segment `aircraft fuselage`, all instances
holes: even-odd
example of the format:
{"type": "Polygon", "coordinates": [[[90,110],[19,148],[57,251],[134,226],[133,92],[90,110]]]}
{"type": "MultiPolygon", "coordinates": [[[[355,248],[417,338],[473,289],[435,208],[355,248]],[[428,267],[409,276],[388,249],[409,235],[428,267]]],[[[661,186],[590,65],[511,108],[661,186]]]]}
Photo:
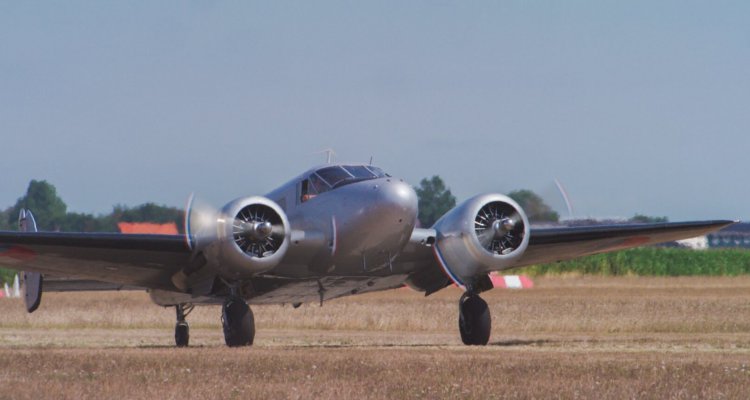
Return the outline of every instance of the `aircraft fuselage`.
{"type": "Polygon", "coordinates": [[[271,199],[280,204],[286,213],[292,230],[291,246],[283,262],[273,272],[277,274],[289,274],[296,277],[317,276],[324,274],[347,275],[360,275],[387,267],[409,240],[417,220],[417,197],[413,188],[402,180],[386,176],[345,184],[321,193],[305,197],[302,186],[307,175],[303,175],[267,195],[271,199]]]}

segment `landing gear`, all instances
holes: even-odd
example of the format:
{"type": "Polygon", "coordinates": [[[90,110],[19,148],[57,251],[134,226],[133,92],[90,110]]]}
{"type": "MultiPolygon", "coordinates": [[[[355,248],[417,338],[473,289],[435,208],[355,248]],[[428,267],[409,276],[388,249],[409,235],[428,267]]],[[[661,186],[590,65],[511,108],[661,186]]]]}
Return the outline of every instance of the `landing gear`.
{"type": "Polygon", "coordinates": [[[244,300],[238,297],[230,297],[225,302],[222,308],[222,321],[225,340],[226,345],[230,347],[249,346],[253,344],[255,330],[253,313],[244,300]]]}
{"type": "Polygon", "coordinates": [[[176,318],[177,320],[175,328],[175,342],[177,347],[187,347],[189,343],[189,326],[186,320],[187,315],[193,310],[194,306],[191,304],[179,304],[175,306],[176,310],[176,318]]]}
{"type": "Polygon", "coordinates": [[[486,345],[489,341],[491,329],[491,318],[489,308],[486,302],[477,294],[466,291],[461,297],[459,303],[459,328],[462,341],[466,345],[486,345]]]}

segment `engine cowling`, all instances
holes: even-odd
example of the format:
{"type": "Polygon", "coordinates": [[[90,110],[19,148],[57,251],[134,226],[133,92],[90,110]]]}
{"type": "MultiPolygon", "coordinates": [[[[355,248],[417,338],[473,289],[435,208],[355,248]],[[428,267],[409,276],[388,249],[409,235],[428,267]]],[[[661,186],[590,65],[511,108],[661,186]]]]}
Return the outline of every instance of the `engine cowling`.
{"type": "Polygon", "coordinates": [[[516,263],[527,248],[529,240],[529,223],[527,217],[519,205],[509,197],[499,194],[482,194],[469,199],[452,209],[437,221],[433,227],[437,233],[435,246],[438,259],[441,265],[456,283],[462,285],[490,271],[508,268],[516,263]]]}
{"type": "Polygon", "coordinates": [[[286,214],[280,206],[268,198],[257,196],[237,199],[224,206],[216,219],[216,237],[204,252],[208,260],[216,265],[223,276],[236,279],[247,278],[271,269],[280,263],[289,247],[290,237],[290,227],[286,214]]]}

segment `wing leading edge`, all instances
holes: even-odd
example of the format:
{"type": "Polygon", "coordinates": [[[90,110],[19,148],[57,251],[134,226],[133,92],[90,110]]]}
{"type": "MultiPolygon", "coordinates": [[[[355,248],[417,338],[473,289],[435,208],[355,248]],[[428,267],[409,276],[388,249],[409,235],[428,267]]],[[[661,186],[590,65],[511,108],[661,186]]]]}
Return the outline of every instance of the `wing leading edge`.
{"type": "Polygon", "coordinates": [[[727,220],[704,221],[646,224],[593,226],[554,228],[531,228],[529,246],[520,261],[515,267],[567,260],[583,256],[684,239],[700,236],[738,222],[727,220]]]}
{"type": "Polygon", "coordinates": [[[59,276],[106,282],[122,285],[169,290],[177,290],[170,278],[188,264],[191,254],[185,242],[184,235],[127,235],[112,233],[70,233],[48,232],[0,232],[0,266],[21,270],[37,272],[59,276]]]}

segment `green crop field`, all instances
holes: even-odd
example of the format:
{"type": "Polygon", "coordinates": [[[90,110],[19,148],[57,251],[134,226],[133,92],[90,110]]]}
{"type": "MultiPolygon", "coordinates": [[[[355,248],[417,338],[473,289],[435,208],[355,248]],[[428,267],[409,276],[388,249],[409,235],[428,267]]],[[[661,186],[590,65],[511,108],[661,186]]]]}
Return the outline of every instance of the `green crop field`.
{"type": "Polygon", "coordinates": [[[631,275],[642,276],[734,276],[750,273],[750,251],[733,249],[709,250],[699,251],[687,249],[645,247],[611,253],[595,255],[569,261],[531,266],[521,270],[534,276],[546,275],[569,274],[615,276],[631,275]]]}

